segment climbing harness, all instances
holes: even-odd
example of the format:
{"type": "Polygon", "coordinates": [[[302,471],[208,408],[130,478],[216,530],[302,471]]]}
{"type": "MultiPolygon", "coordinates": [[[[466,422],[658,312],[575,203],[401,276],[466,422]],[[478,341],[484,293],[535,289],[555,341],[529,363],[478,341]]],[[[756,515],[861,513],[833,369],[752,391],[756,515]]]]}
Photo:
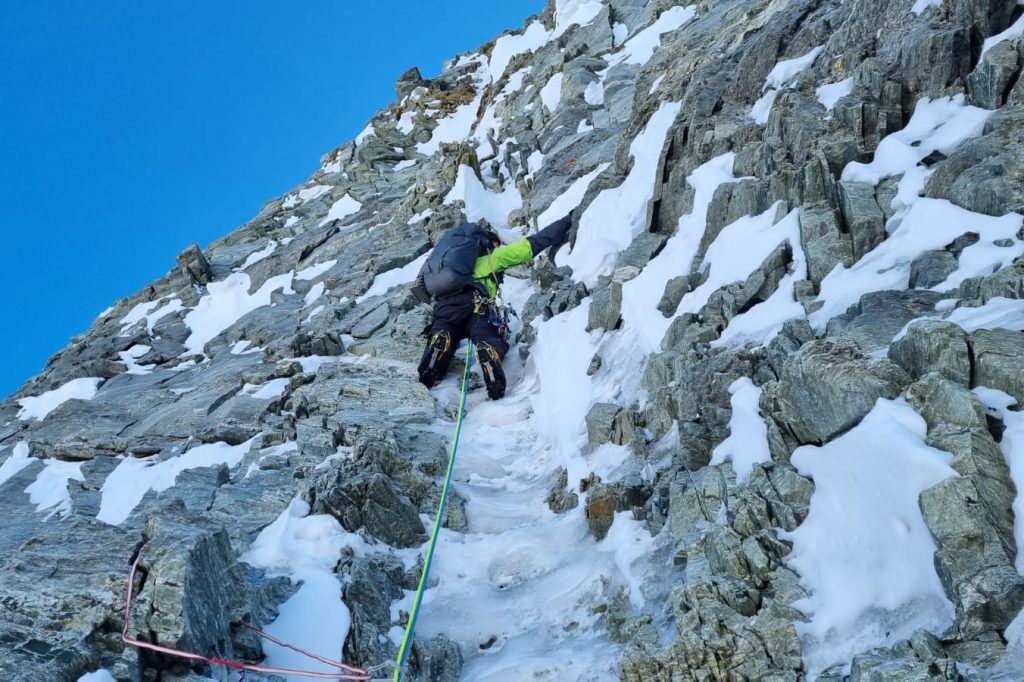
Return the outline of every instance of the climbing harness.
{"type": "Polygon", "coordinates": [[[499,299],[495,300],[491,300],[483,296],[477,292],[474,292],[474,314],[485,316],[490,324],[497,330],[498,336],[504,340],[508,340],[511,333],[510,324],[511,318],[509,313],[510,309],[499,299]]]}
{"type": "Polygon", "coordinates": [[[467,343],[467,352],[454,437],[450,451],[447,471],[431,537],[429,542],[422,572],[407,626],[396,659],[393,682],[399,682],[402,669],[413,640],[413,635],[437,540],[443,519],[454,467],[454,462],[462,427],[468,390],[469,369],[472,363],[473,347],[472,343],[467,343]]]}
{"type": "Polygon", "coordinates": [[[124,623],[121,635],[124,642],[138,648],[181,658],[217,665],[223,665],[237,670],[289,675],[322,679],[341,680],[371,680],[371,675],[367,671],[307,651],[264,632],[244,621],[240,621],[241,625],[262,637],[280,646],[337,669],[329,672],[323,672],[285,668],[243,663],[214,656],[205,656],[168,647],[160,646],[128,636],[134,579],[141,556],[141,544],[132,563],[128,577],[125,600],[124,623]]]}

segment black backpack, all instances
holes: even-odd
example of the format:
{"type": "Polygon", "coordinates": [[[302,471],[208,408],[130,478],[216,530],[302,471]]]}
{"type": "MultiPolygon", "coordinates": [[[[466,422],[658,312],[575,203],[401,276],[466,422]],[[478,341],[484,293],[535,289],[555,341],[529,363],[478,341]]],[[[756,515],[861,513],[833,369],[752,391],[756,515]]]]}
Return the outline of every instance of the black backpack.
{"type": "Polygon", "coordinates": [[[465,223],[446,232],[435,246],[421,270],[414,287],[421,284],[423,289],[430,297],[437,298],[460,292],[468,286],[479,284],[473,274],[476,259],[487,252],[489,245],[496,237],[476,223],[465,223]]]}

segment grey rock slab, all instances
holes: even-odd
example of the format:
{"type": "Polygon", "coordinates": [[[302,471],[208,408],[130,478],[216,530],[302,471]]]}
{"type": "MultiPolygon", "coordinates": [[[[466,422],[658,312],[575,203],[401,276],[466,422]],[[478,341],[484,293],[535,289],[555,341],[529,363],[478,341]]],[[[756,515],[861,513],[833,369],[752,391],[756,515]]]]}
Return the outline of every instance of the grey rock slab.
{"type": "Polygon", "coordinates": [[[404,565],[395,558],[385,554],[376,554],[365,557],[355,558],[347,572],[348,577],[344,589],[344,601],[351,611],[353,622],[352,635],[345,641],[345,659],[361,666],[375,666],[377,661],[394,658],[398,650],[386,635],[392,627],[390,608],[393,601],[402,597],[405,577],[404,565]]]}
{"type": "Polygon", "coordinates": [[[295,395],[305,399],[315,413],[329,415],[354,410],[367,410],[383,413],[402,408],[420,408],[434,411],[434,400],[429,391],[417,381],[414,367],[366,357],[357,364],[345,362],[334,363],[320,367],[315,383],[296,389],[295,395]]]}
{"type": "Polygon", "coordinates": [[[989,302],[992,298],[1001,297],[1016,299],[1024,299],[1024,262],[1018,262],[982,279],[980,283],[980,294],[983,302],[989,302]]]}
{"type": "Polygon", "coordinates": [[[971,334],[971,344],[974,356],[972,385],[999,389],[1016,398],[1018,405],[1024,405],[1024,347],[1024,332],[1001,329],[981,329],[971,334]]]}
{"type": "Polygon", "coordinates": [[[841,213],[848,232],[850,233],[854,259],[859,259],[883,241],[886,236],[883,214],[875,199],[875,191],[873,186],[865,183],[849,182],[838,182],[841,213]]]}
{"type": "Polygon", "coordinates": [[[974,70],[967,78],[968,91],[973,104],[986,109],[995,109],[1001,106],[1004,102],[1014,78],[1020,71],[1020,54],[1012,42],[1007,40],[999,43],[986,52],[978,62],[974,70]]]}
{"type": "MultiPolygon", "coordinates": [[[[0,613],[0,637],[5,652],[0,657],[0,679],[30,682],[58,679],[75,679],[98,666],[100,658],[110,658],[113,652],[104,649],[102,632],[123,610],[124,587],[127,579],[127,561],[140,537],[137,530],[110,526],[76,514],[42,524],[33,507],[8,514],[9,508],[3,510],[8,520],[0,544],[4,549],[0,563],[0,583],[5,607],[0,613]]],[[[0,507],[11,503],[8,486],[20,487],[24,476],[34,475],[31,467],[8,481],[0,498],[0,507]]]]}
{"type": "Polygon", "coordinates": [[[588,320],[587,331],[592,331],[596,329],[614,330],[618,327],[621,317],[622,293],[622,284],[612,280],[607,287],[596,290],[592,296],[591,304],[588,310],[588,320]]]}
{"type": "Polygon", "coordinates": [[[385,303],[366,313],[353,327],[350,334],[355,338],[360,339],[367,339],[384,326],[388,320],[390,314],[390,310],[387,304],[385,303]]]}
{"type": "Polygon", "coordinates": [[[1019,132],[1024,124],[1024,106],[1006,106],[993,113],[986,123],[982,136],[965,142],[951,152],[946,160],[936,165],[935,170],[926,184],[924,195],[935,198],[944,198],[965,209],[993,216],[1002,216],[1011,212],[1024,212],[1024,188],[1021,181],[1024,176],[1024,136],[1019,132]]]}
{"type": "Polygon", "coordinates": [[[887,359],[879,360],[868,358],[850,341],[810,341],[787,360],[778,383],[775,401],[762,399],[762,411],[771,415],[790,430],[801,443],[823,443],[856,425],[872,408],[878,398],[895,399],[909,383],[909,378],[903,370],[887,359]]]}
{"type": "Polygon", "coordinates": [[[873,292],[862,296],[859,302],[842,315],[834,317],[829,321],[826,330],[826,337],[849,340],[857,344],[863,352],[870,353],[887,348],[895,336],[909,321],[926,314],[933,313],[936,303],[948,295],[929,291],[910,290],[873,292]]]}
{"type": "Polygon", "coordinates": [[[961,27],[934,28],[928,24],[919,27],[907,37],[901,66],[903,78],[907,88],[925,95],[941,95],[954,85],[961,84],[971,71],[970,46],[970,32],[961,27]]]}
{"type": "Polygon", "coordinates": [[[841,232],[835,212],[829,209],[800,210],[799,218],[802,244],[808,261],[808,268],[811,281],[818,286],[827,274],[838,264],[850,267],[854,262],[852,241],[849,235],[841,232]]]}
{"type": "Polygon", "coordinates": [[[956,255],[946,250],[931,250],[923,253],[912,261],[909,282],[910,288],[928,289],[944,282],[958,267],[958,261],[956,255]]]}
{"type": "Polygon", "coordinates": [[[971,375],[971,354],[967,334],[956,324],[934,320],[919,320],[910,324],[905,335],[890,346],[888,353],[889,359],[902,367],[912,378],[917,379],[930,372],[937,372],[948,378],[965,386],[970,385],[971,375]]]}
{"type": "Polygon", "coordinates": [[[147,521],[146,533],[150,540],[142,549],[142,564],[146,571],[146,582],[133,613],[137,618],[131,631],[137,636],[149,637],[166,646],[204,653],[218,651],[231,656],[234,650],[230,623],[248,615],[251,609],[242,573],[223,528],[186,513],[183,508],[168,507],[147,521]]]}
{"type": "Polygon", "coordinates": [[[610,403],[597,403],[590,408],[585,418],[587,426],[588,442],[592,445],[598,445],[611,441],[616,418],[624,410],[621,406],[610,403]]]}
{"type": "Polygon", "coordinates": [[[616,271],[626,266],[641,270],[660,252],[667,240],[666,235],[652,232],[642,232],[637,235],[626,249],[620,253],[616,263],[616,271]]]}
{"type": "Polygon", "coordinates": [[[243,385],[242,375],[260,365],[263,361],[259,354],[233,354],[224,352],[208,361],[175,373],[160,383],[160,403],[149,408],[125,431],[126,435],[138,438],[157,436],[184,440],[195,436],[212,413],[240,391],[243,385]]]}
{"type": "Polygon", "coordinates": [[[938,574],[957,611],[957,626],[961,636],[967,639],[987,631],[1004,629],[1024,605],[1024,578],[1017,573],[1004,547],[973,500],[980,494],[971,477],[950,478],[922,493],[920,502],[923,516],[938,548],[935,561],[938,574]]]}
{"type": "Polygon", "coordinates": [[[418,545],[426,539],[426,531],[416,511],[408,500],[401,496],[389,478],[382,474],[354,474],[345,467],[330,466],[315,478],[306,493],[314,513],[330,513],[348,530],[354,532],[363,528],[372,536],[390,545],[403,548],[418,545]]]}
{"type": "Polygon", "coordinates": [[[281,401],[281,399],[259,399],[246,395],[239,394],[234,396],[221,405],[201,423],[197,425],[196,437],[206,443],[223,442],[233,445],[244,443],[260,432],[263,418],[273,406],[281,401]]]}
{"type": "Polygon", "coordinates": [[[193,283],[199,285],[204,285],[212,281],[213,277],[209,263],[201,250],[194,242],[176,257],[178,267],[184,277],[193,283]]]}

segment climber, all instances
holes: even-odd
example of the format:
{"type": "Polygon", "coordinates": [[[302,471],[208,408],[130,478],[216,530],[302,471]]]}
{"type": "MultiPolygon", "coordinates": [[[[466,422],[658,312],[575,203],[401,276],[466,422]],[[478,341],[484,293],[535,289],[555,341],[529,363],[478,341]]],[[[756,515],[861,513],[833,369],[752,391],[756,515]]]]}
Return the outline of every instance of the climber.
{"type": "Polygon", "coordinates": [[[418,367],[419,381],[429,388],[443,378],[461,341],[468,337],[475,346],[489,398],[496,400],[504,396],[507,381],[501,363],[510,346],[506,311],[495,300],[506,269],[527,262],[547,247],[555,249],[566,241],[572,218],[570,214],[522,240],[504,246],[495,232],[474,223],[466,223],[448,231],[435,246],[412,286],[412,292],[422,302],[433,302],[433,322],[423,331],[428,340],[418,367]]]}

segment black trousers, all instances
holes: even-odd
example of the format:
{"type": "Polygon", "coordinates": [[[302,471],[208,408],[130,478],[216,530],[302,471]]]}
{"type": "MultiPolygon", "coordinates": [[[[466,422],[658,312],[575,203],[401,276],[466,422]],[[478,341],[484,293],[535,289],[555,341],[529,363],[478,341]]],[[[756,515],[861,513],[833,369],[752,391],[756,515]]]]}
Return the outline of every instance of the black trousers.
{"type": "Polygon", "coordinates": [[[469,338],[473,343],[486,342],[496,349],[503,359],[509,348],[507,340],[502,337],[499,329],[489,321],[488,311],[485,306],[479,313],[474,313],[476,292],[471,289],[435,301],[433,312],[433,322],[430,329],[431,336],[438,331],[447,331],[451,337],[453,351],[463,339],[469,338]]]}

